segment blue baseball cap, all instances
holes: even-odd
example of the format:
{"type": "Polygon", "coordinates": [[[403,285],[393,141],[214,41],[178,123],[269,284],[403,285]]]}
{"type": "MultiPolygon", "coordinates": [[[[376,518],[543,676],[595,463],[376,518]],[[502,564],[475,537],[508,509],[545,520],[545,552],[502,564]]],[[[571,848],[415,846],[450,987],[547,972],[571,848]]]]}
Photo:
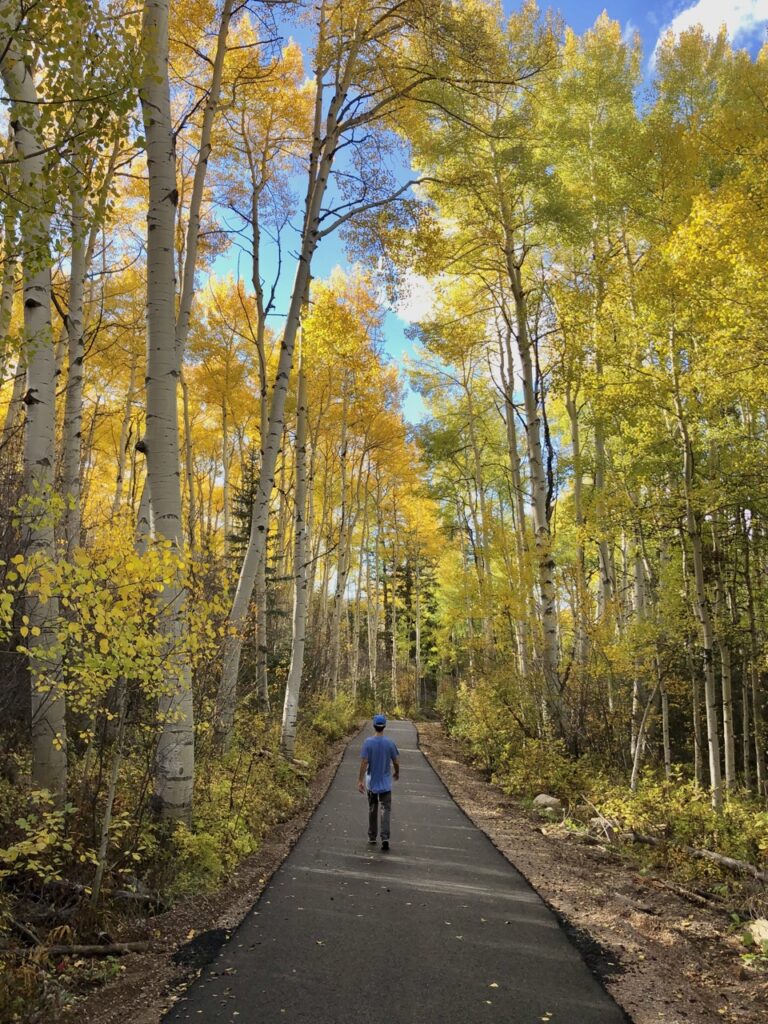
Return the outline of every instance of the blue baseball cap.
{"type": "Polygon", "coordinates": [[[383,714],[376,714],[373,718],[373,725],[380,727],[385,726],[387,722],[387,717],[383,714]]]}

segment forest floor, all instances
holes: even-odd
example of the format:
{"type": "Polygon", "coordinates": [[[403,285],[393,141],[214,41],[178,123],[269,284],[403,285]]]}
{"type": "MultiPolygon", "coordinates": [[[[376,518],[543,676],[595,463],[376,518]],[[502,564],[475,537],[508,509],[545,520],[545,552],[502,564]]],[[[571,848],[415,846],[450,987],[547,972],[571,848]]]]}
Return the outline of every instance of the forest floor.
{"type": "Polygon", "coordinates": [[[291,818],[277,825],[259,850],[243,862],[223,886],[214,892],[183,899],[168,912],[146,919],[120,922],[110,934],[115,941],[149,941],[150,947],[146,952],[129,954],[119,959],[117,976],[83,999],[78,1000],[58,1017],[59,1024],[157,1024],[168,1007],[216,955],[225,941],[255,903],[271,877],[284,860],[304,830],[309,819],[333,780],[350,738],[346,736],[331,746],[326,763],[310,782],[308,796],[301,810],[291,818]]]}
{"type": "Polygon", "coordinates": [[[745,949],[731,928],[730,907],[683,889],[662,873],[640,875],[638,866],[615,850],[587,844],[574,833],[535,818],[531,810],[508,796],[465,761],[460,743],[445,735],[439,723],[418,723],[420,747],[459,806],[530,883],[556,913],[592,969],[635,1024],[711,1024],[716,1021],[765,1024],[768,1001],[768,974],[748,967],[739,956],[745,949]]]}

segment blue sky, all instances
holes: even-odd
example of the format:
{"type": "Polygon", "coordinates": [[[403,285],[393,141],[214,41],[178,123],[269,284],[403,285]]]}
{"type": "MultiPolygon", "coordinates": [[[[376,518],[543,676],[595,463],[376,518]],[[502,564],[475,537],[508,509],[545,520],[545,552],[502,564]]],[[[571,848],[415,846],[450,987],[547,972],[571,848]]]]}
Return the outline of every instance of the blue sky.
{"type": "MultiPolygon", "coordinates": [[[[664,0],[648,3],[643,0],[567,0],[549,5],[539,0],[541,8],[549,6],[560,11],[566,23],[579,34],[590,27],[603,10],[620,23],[628,36],[638,31],[642,39],[646,74],[652,74],[652,54],[661,35],[669,29],[682,31],[700,22],[713,35],[724,24],[733,43],[755,53],[765,39],[768,26],[768,0],[664,0]]],[[[388,311],[385,321],[385,346],[390,358],[401,364],[412,348],[412,343],[405,336],[409,315],[413,315],[405,306],[400,309],[402,317],[388,311]]],[[[321,278],[327,276],[335,265],[348,265],[342,241],[337,237],[331,236],[322,241],[313,263],[313,276],[321,278]]],[[[423,416],[423,406],[418,396],[406,390],[405,414],[413,422],[423,416]]],[[[289,263],[285,267],[280,292],[287,302],[293,270],[289,263]]],[[[220,274],[235,270],[231,253],[215,268],[220,274]]],[[[285,26],[299,42],[305,42],[307,32],[292,26],[285,26]]],[[[510,12],[520,5],[510,0],[504,0],[505,9],[510,12]]],[[[279,324],[273,319],[273,328],[279,331],[279,324]]],[[[417,295],[414,307],[419,305],[417,295]]]]}

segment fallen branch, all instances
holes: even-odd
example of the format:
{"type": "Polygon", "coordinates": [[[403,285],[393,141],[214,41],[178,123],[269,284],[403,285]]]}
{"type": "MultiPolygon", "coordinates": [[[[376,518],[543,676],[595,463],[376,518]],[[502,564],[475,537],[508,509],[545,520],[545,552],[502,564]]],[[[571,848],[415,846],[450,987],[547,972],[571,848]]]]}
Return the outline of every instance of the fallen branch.
{"type": "MultiPolygon", "coordinates": [[[[147,894],[134,892],[130,890],[116,889],[103,889],[101,895],[115,899],[131,900],[138,902],[152,903],[162,906],[162,900],[161,895],[153,893],[147,894]]],[[[45,888],[52,888],[90,897],[92,891],[91,887],[61,879],[59,880],[50,880],[45,883],[45,888]]]]}
{"type": "MultiPolygon", "coordinates": [[[[143,952],[149,949],[149,941],[138,941],[134,942],[118,942],[104,945],[92,944],[53,945],[49,947],[38,947],[37,953],[43,952],[47,955],[60,956],[75,956],[92,957],[124,955],[133,952],[143,952]]],[[[25,956],[29,954],[30,950],[26,948],[20,948],[6,950],[3,955],[25,956]]]]}
{"type": "Polygon", "coordinates": [[[704,859],[735,871],[748,874],[759,881],[768,882],[768,873],[747,862],[732,858],[707,850],[692,847],[686,844],[679,844],[634,832],[622,833],[622,838],[637,843],[655,846],[669,846],[680,850],[697,859],[704,859]]]}
{"type": "Polygon", "coordinates": [[[722,898],[715,895],[699,891],[695,891],[666,880],[657,878],[645,878],[643,883],[654,888],[665,889],[696,905],[705,907],[723,913],[722,898]]]}
{"type": "Polygon", "coordinates": [[[34,946],[40,946],[40,940],[34,931],[15,919],[11,919],[10,922],[11,929],[24,938],[28,939],[34,946]]]}

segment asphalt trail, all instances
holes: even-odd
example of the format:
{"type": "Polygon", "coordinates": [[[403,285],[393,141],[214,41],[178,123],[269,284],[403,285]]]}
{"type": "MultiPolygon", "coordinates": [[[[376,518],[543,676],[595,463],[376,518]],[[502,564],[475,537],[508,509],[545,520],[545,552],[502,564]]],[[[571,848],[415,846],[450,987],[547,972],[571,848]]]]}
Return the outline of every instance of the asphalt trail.
{"type": "Polygon", "coordinates": [[[626,1017],[598,984],[556,920],[530,886],[458,808],[418,748],[416,730],[410,722],[392,722],[386,731],[401,748],[401,779],[394,785],[391,852],[367,845],[367,800],[355,790],[363,732],[351,742],[331,787],[296,846],[252,910],[199,979],[163,1019],[169,1024],[198,1020],[209,1024],[487,1024],[626,1024],[626,1017]]]}

